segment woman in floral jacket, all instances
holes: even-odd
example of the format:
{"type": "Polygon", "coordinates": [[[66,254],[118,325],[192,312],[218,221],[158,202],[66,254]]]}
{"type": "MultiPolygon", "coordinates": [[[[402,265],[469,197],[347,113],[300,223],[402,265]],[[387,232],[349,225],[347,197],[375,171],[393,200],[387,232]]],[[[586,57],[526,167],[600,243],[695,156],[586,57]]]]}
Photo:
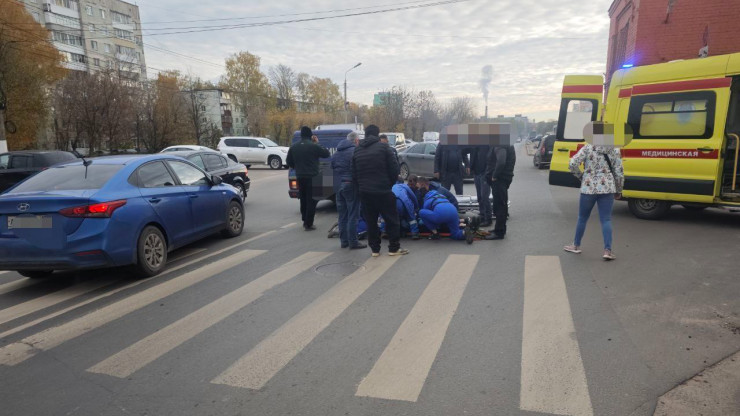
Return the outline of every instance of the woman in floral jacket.
{"type": "Polygon", "coordinates": [[[624,178],[621,156],[619,148],[586,144],[570,160],[569,167],[572,173],[581,180],[581,190],[578,221],[573,244],[565,246],[563,250],[577,254],[581,252],[580,245],[590,215],[594,205],[598,205],[599,214],[604,242],[604,250],[603,259],[614,261],[615,257],[612,253],[612,233],[611,214],[614,200],[620,198],[623,187],[624,178]],[[579,167],[584,164],[584,171],[579,167]]]}

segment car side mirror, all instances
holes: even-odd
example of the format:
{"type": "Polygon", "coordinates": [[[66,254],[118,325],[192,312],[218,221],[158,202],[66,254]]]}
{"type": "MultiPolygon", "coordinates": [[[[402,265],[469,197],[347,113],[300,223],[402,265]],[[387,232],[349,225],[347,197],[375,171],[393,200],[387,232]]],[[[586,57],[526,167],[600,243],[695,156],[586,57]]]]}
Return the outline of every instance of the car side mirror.
{"type": "Polygon", "coordinates": [[[436,153],[436,151],[432,151],[428,154],[433,155],[437,154],[436,153]]]}
{"type": "Polygon", "coordinates": [[[261,144],[260,145],[259,143],[258,148],[263,149],[265,149],[265,145],[261,144]]]}
{"type": "Polygon", "coordinates": [[[213,186],[219,185],[219,184],[223,183],[223,179],[220,176],[214,175],[212,176],[211,177],[211,182],[213,186]]]}

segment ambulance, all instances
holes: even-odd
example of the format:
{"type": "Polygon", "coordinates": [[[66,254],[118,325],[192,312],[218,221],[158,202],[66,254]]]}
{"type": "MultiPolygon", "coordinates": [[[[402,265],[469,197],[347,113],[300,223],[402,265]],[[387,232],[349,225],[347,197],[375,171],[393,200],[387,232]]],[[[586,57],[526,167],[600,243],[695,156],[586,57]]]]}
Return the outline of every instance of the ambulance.
{"type": "Polygon", "coordinates": [[[615,72],[610,83],[606,104],[602,103],[603,91],[603,77],[596,75],[569,75],[565,77],[549,181],[551,185],[579,187],[581,183],[568,171],[569,160],[584,143],[584,127],[595,120],[613,125],[615,142],[625,144],[621,150],[625,175],[624,198],[634,216],[644,219],[659,219],[666,215],[672,205],[679,204],[690,210],[701,210],[707,207],[740,208],[740,179],[738,175],[738,155],[740,136],[740,53],[705,58],[671,62],[647,66],[621,69],[615,72]]]}

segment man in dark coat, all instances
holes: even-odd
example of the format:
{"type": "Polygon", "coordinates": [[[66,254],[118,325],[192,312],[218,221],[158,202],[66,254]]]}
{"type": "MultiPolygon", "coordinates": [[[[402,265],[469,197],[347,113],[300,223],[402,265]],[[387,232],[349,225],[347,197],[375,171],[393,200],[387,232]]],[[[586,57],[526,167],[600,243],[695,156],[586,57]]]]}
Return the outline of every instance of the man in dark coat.
{"type": "Polygon", "coordinates": [[[400,224],[396,204],[396,198],[392,190],[399,173],[399,166],[395,155],[389,146],[380,142],[379,137],[379,127],[370,124],[365,130],[365,137],[359,144],[354,153],[352,163],[352,180],[359,188],[362,214],[368,228],[368,241],[373,257],[379,256],[381,241],[378,223],[378,215],[382,216],[386,224],[386,232],[389,238],[389,256],[408,254],[408,250],[400,248],[400,224]]]}
{"type": "Polygon", "coordinates": [[[290,147],[287,156],[287,163],[289,167],[295,170],[298,184],[300,203],[300,208],[304,229],[308,231],[317,229],[313,225],[315,214],[315,210],[317,203],[313,198],[313,188],[312,186],[313,178],[319,174],[319,158],[327,158],[331,155],[328,150],[322,146],[318,144],[318,138],[312,134],[311,128],[304,126],[301,129],[301,140],[290,147]]]}
{"type": "Polygon", "coordinates": [[[481,227],[488,227],[492,225],[492,208],[490,200],[491,188],[485,176],[487,165],[488,147],[476,146],[470,152],[471,171],[473,172],[479,209],[479,214],[481,218],[481,227]]]}
{"type": "Polygon", "coordinates": [[[488,240],[497,240],[504,239],[507,230],[506,225],[508,213],[508,189],[513,179],[516,159],[515,150],[512,145],[498,145],[492,147],[489,152],[487,160],[486,179],[492,188],[493,196],[493,213],[496,217],[496,222],[492,233],[484,239],[488,240]]]}
{"type": "Polygon", "coordinates": [[[443,145],[439,144],[436,149],[434,163],[434,177],[440,180],[443,187],[447,189],[452,189],[451,186],[454,186],[456,195],[463,195],[463,181],[466,171],[469,171],[469,162],[467,156],[464,151],[457,146],[443,145]]]}
{"type": "Polygon", "coordinates": [[[352,160],[355,148],[359,142],[359,135],[356,131],[348,135],[346,140],[342,140],[337,146],[337,150],[332,157],[331,164],[333,171],[333,181],[336,198],[336,203],[338,214],[338,225],[341,248],[360,249],[368,247],[358,241],[357,226],[360,208],[359,193],[352,180],[352,160]]]}

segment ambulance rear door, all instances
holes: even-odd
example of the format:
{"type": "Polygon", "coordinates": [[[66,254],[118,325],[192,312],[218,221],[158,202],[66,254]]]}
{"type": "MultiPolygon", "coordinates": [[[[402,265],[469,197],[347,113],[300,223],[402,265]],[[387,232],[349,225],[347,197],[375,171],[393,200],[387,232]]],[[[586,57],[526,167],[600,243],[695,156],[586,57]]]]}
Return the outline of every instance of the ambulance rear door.
{"type": "Polygon", "coordinates": [[[566,75],[564,81],[561,98],[561,103],[556,133],[556,137],[550,169],[549,180],[550,185],[573,187],[580,187],[580,181],[570,173],[568,165],[570,159],[584,143],[583,132],[585,126],[592,121],[597,121],[602,110],[603,88],[603,78],[598,75],[566,75]]]}

